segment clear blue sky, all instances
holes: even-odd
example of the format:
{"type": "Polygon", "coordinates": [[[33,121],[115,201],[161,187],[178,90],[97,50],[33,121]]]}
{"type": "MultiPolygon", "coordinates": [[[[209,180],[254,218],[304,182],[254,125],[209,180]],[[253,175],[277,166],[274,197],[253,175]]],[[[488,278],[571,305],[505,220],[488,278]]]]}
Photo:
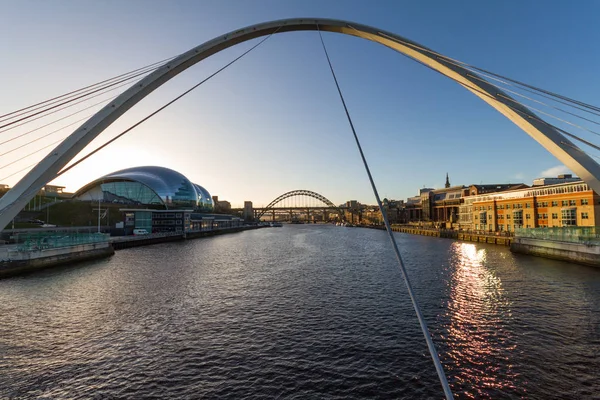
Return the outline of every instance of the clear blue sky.
{"type": "MultiPolygon", "coordinates": [[[[1,114],[180,53],[214,37],[251,24],[289,17],[325,17],[355,21],[400,34],[456,59],[594,104],[599,104],[597,80],[600,2],[588,1],[255,1],[10,1],[0,0],[0,46],[1,114]]],[[[319,192],[337,204],[352,199],[374,204],[374,200],[316,33],[298,32],[276,35],[239,62],[173,106],[54,182],[72,190],[105,173],[136,165],[163,165],[180,171],[212,193],[237,205],[248,199],[261,206],[288,190],[307,189],[319,192]]],[[[381,195],[399,200],[415,194],[420,187],[442,187],[447,171],[453,184],[523,182],[564,169],[555,158],[505,118],[458,85],[384,47],[364,40],[330,33],[324,37],[381,195]]],[[[144,100],[99,137],[101,143],[230,61],[254,43],[237,45],[191,68],[144,100]]],[[[1,178],[37,160],[33,157],[0,171],[1,178]]],[[[22,156],[52,141],[46,139],[12,154],[22,156]]],[[[15,184],[18,175],[0,183],[15,184]]],[[[0,156],[0,165],[13,159],[0,156]]],[[[3,139],[16,133],[0,133],[3,139]]]]}

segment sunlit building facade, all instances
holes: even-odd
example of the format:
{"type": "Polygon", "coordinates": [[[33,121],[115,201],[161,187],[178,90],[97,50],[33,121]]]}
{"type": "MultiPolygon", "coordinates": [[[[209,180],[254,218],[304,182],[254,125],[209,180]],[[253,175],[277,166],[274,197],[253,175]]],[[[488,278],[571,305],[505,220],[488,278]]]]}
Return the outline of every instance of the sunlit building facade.
{"type": "Polygon", "coordinates": [[[493,193],[477,196],[472,196],[468,199],[472,206],[472,229],[483,231],[513,231],[517,228],[525,228],[579,226],[595,226],[595,221],[600,210],[600,197],[586,184],[580,180],[579,181],[547,186],[537,186],[525,189],[493,193]]]}

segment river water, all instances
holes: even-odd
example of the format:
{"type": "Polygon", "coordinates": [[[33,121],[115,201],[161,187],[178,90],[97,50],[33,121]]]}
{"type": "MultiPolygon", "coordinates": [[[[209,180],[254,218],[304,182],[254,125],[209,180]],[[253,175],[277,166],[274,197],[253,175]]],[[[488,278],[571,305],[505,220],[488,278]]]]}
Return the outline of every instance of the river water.
{"type": "MultiPolygon", "coordinates": [[[[267,399],[440,398],[444,397],[385,231],[328,226],[292,225],[189,241],[122,250],[109,259],[0,280],[0,398],[96,399],[195,399],[267,399]]],[[[395,233],[414,286],[456,398],[498,398],[566,399],[600,398],[600,269],[512,254],[506,247],[395,233]]]]}

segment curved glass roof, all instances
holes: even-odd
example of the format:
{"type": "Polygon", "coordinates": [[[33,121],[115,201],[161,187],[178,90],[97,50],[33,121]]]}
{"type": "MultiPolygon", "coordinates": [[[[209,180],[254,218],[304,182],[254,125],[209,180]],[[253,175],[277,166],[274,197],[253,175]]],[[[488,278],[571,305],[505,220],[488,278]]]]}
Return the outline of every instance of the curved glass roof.
{"type": "Polygon", "coordinates": [[[209,211],[213,210],[213,201],[208,191],[202,187],[193,183],[182,174],[169,168],[154,166],[144,166],[125,169],[108,174],[93,181],[77,191],[74,196],[81,199],[97,200],[100,195],[105,200],[130,204],[162,204],[169,208],[191,208],[209,211]],[[116,182],[124,182],[119,185],[115,185],[116,182]]]}

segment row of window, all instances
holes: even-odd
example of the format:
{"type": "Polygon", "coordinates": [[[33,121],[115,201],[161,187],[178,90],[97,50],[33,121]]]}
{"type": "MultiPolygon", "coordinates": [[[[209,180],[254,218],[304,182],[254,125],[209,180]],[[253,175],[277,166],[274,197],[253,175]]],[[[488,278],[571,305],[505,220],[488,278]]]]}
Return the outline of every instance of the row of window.
{"type": "MultiPolygon", "coordinates": [[[[571,200],[561,200],[561,206],[576,206],[578,201],[573,199],[571,200]]],[[[492,205],[486,206],[474,206],[474,211],[479,211],[492,210],[492,205]]],[[[498,204],[496,209],[511,209],[511,204],[498,204]]],[[[545,201],[543,202],[537,202],[536,207],[540,208],[544,207],[548,207],[549,202],[545,201]]],[[[512,209],[519,209],[523,208],[523,205],[519,203],[512,204],[512,209]]],[[[580,205],[588,205],[589,203],[588,199],[580,199],[580,205]]],[[[551,201],[551,206],[554,207],[559,206],[558,201],[551,201]]],[[[525,203],[525,208],[532,208],[532,203],[525,203]]]]}
{"type": "Polygon", "coordinates": [[[182,225],[182,220],[180,219],[178,220],[155,220],[153,221],[153,225],[182,225]]]}
{"type": "Polygon", "coordinates": [[[155,219],[165,219],[182,218],[182,213],[155,213],[153,217],[155,219]]]}
{"type": "MultiPolygon", "coordinates": [[[[576,210],[562,210],[562,220],[571,220],[576,219],[576,210]]],[[[488,219],[491,221],[494,217],[482,214],[479,219],[481,224],[487,224],[488,219]]],[[[506,215],[507,221],[511,219],[511,214],[499,214],[497,217],[498,220],[503,220],[506,215]]],[[[542,220],[548,219],[548,213],[542,213],[537,215],[537,219],[542,220]]],[[[514,214],[514,221],[522,221],[523,219],[522,214],[514,214]]],[[[589,212],[581,212],[581,219],[589,219],[589,212]]],[[[558,219],[558,213],[552,213],[550,217],[554,220],[558,219]]],[[[525,214],[525,219],[527,220],[531,219],[531,214],[525,214]]],[[[475,219],[477,220],[479,216],[475,215],[475,219]]]]}

